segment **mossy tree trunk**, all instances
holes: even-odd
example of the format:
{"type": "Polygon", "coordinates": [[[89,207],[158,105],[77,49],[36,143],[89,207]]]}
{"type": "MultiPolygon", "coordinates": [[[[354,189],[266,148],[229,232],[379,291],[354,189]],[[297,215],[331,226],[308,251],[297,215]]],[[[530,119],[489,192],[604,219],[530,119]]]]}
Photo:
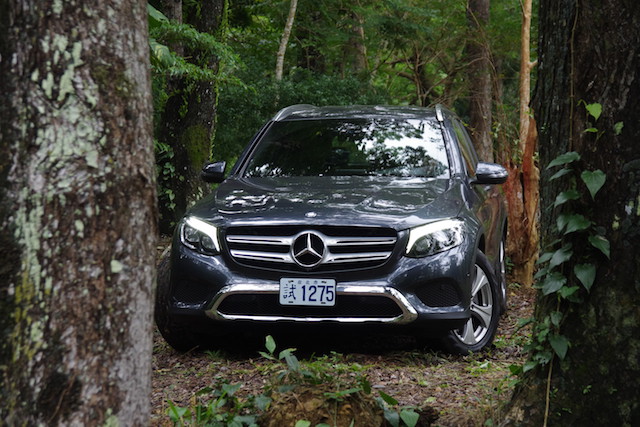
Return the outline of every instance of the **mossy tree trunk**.
{"type": "MultiPolygon", "coordinates": [[[[157,138],[173,148],[173,175],[160,184],[165,187],[165,193],[172,195],[173,200],[160,200],[161,228],[162,233],[169,233],[174,225],[184,214],[187,208],[195,201],[207,193],[211,188],[198,178],[203,165],[210,160],[215,127],[216,112],[218,96],[218,86],[216,80],[199,80],[195,81],[187,76],[172,79],[169,89],[170,93],[162,116],[157,138]]],[[[184,22],[193,25],[198,31],[211,34],[222,38],[226,30],[226,19],[228,8],[228,0],[212,0],[199,3],[197,10],[182,14],[184,22]]],[[[185,56],[191,61],[201,67],[217,71],[219,64],[218,56],[209,51],[200,51],[184,46],[185,56]]]]}
{"type": "Polygon", "coordinates": [[[637,1],[541,0],[540,7],[539,75],[534,105],[540,136],[540,160],[543,167],[562,153],[576,151],[582,158],[570,166],[579,173],[573,183],[570,178],[549,179],[559,169],[543,170],[541,194],[543,244],[548,244],[558,235],[556,221],[560,209],[567,205],[579,208],[579,212],[593,222],[591,230],[609,241],[610,257],[582,237],[580,231],[564,235],[565,243],[573,243],[571,257],[559,266],[568,281],[563,288],[578,287],[579,291],[570,298],[559,301],[556,293],[537,299],[536,320],[558,319],[557,310],[564,315],[557,331],[569,341],[568,351],[562,362],[556,354],[552,362],[528,372],[516,393],[509,419],[514,424],[541,425],[545,422],[551,425],[640,425],[640,301],[640,259],[637,248],[640,235],[640,72],[640,5],[637,1]],[[586,188],[582,171],[606,172],[606,181],[593,200],[586,188]],[[595,281],[588,292],[573,272],[579,264],[596,266],[595,281]],[[581,197],[554,209],[553,204],[557,195],[574,185],[581,197]],[[586,105],[601,104],[602,113],[587,113],[586,105]]]}
{"type": "Polygon", "coordinates": [[[0,0],[0,92],[3,96],[0,113],[0,425],[147,425],[149,413],[154,262],[157,228],[151,114],[146,2],[0,0]]]}

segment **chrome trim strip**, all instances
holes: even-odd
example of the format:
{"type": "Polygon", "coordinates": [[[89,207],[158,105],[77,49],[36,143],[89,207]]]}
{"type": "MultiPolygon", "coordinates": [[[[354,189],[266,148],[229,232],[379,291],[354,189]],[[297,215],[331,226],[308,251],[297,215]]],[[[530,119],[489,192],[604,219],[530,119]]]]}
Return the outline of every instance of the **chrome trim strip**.
{"type": "Polygon", "coordinates": [[[226,236],[226,240],[230,243],[250,244],[261,245],[291,245],[293,242],[293,237],[281,236],[250,236],[234,235],[226,236]]]}
{"type": "Polygon", "coordinates": [[[397,239],[394,237],[329,237],[323,235],[323,238],[327,246],[353,246],[382,245],[395,244],[397,239]]]}
{"type": "Polygon", "coordinates": [[[393,300],[401,310],[402,314],[393,318],[380,318],[373,317],[369,318],[351,317],[328,317],[324,318],[312,317],[263,316],[255,315],[226,315],[219,312],[218,308],[226,297],[236,294],[279,294],[279,283],[263,285],[241,284],[229,285],[220,290],[213,299],[211,304],[205,311],[208,316],[216,320],[246,320],[270,322],[279,321],[310,322],[321,322],[326,321],[342,323],[365,323],[370,322],[396,324],[407,324],[417,319],[417,312],[402,293],[393,288],[386,286],[377,286],[337,285],[337,295],[381,296],[393,300]]]}
{"type": "Polygon", "coordinates": [[[379,261],[385,260],[389,258],[392,252],[370,252],[368,253],[355,253],[333,254],[328,255],[323,263],[326,264],[337,263],[356,262],[379,261]]]}
{"type": "MultiPolygon", "coordinates": [[[[353,262],[384,261],[390,257],[391,252],[370,252],[366,253],[356,253],[330,254],[326,256],[322,264],[335,264],[353,262]]],[[[279,262],[289,264],[296,264],[292,256],[288,253],[263,252],[259,251],[235,250],[231,250],[230,253],[233,258],[267,262],[279,262]]]]}
{"type": "Polygon", "coordinates": [[[231,250],[230,253],[234,258],[251,260],[256,261],[261,261],[280,262],[289,264],[293,264],[295,263],[293,259],[289,253],[263,252],[258,251],[236,250],[231,250]]]}
{"type": "MultiPolygon", "coordinates": [[[[318,233],[316,234],[320,235],[327,246],[356,246],[379,245],[384,245],[395,244],[397,240],[395,237],[331,237],[318,233]]],[[[225,238],[230,243],[272,245],[291,245],[296,236],[254,236],[230,235],[225,238]]]]}

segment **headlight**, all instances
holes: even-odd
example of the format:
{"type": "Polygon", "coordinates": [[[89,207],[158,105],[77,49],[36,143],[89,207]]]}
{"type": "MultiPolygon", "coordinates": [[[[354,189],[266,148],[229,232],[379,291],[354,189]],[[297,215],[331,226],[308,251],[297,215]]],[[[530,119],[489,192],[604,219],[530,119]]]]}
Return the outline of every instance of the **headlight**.
{"type": "Polygon", "coordinates": [[[188,217],[180,224],[180,237],[181,241],[185,246],[203,253],[212,254],[216,254],[220,252],[220,247],[218,239],[218,232],[216,227],[195,217],[188,217]]]}
{"type": "Polygon", "coordinates": [[[449,219],[431,223],[411,229],[406,250],[406,255],[410,257],[426,257],[455,247],[461,244],[463,240],[463,221],[456,219],[449,219]]]}

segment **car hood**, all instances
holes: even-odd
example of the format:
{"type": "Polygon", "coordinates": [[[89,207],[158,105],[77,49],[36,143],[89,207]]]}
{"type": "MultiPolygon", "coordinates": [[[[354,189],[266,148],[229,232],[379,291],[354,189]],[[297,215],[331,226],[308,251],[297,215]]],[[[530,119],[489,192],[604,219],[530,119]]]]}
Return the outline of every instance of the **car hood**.
{"type": "Polygon", "coordinates": [[[224,222],[228,225],[293,224],[303,223],[309,225],[324,224],[389,226],[399,230],[409,228],[432,220],[456,216],[460,210],[461,200],[459,186],[449,179],[402,178],[380,177],[296,177],[292,178],[231,178],[222,183],[215,192],[205,198],[191,209],[190,213],[220,226],[224,222]]]}

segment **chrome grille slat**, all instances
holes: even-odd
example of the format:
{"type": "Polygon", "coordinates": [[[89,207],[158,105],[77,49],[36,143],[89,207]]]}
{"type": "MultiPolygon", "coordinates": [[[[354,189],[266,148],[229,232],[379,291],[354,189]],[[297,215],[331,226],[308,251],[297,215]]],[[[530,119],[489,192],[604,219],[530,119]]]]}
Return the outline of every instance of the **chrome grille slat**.
{"type": "Polygon", "coordinates": [[[249,251],[243,250],[231,250],[230,253],[234,258],[259,261],[266,261],[281,262],[291,264],[295,263],[293,259],[288,253],[284,254],[280,254],[271,252],[249,251]]]}
{"type": "Polygon", "coordinates": [[[367,253],[347,254],[343,254],[329,255],[325,261],[325,263],[341,263],[358,261],[362,262],[379,261],[386,260],[391,254],[391,252],[377,252],[373,253],[367,253]]]}
{"type": "MultiPolygon", "coordinates": [[[[347,269],[372,268],[383,264],[390,257],[397,242],[395,230],[366,227],[310,227],[302,226],[284,228],[276,227],[240,227],[228,231],[225,239],[230,256],[241,264],[253,267],[282,269],[288,271],[316,269],[324,271],[347,269]],[[300,236],[310,233],[321,239],[325,249],[320,263],[300,266],[300,261],[294,258],[294,246],[298,244],[300,236]]],[[[302,251],[298,248],[295,252],[295,256],[302,251]]]]}
{"type": "Polygon", "coordinates": [[[396,238],[363,237],[357,238],[352,237],[338,238],[332,237],[328,237],[325,241],[328,246],[355,246],[378,245],[382,245],[395,244],[396,238]]]}
{"type": "Polygon", "coordinates": [[[290,245],[293,241],[293,237],[265,236],[227,236],[227,240],[229,243],[252,244],[280,245],[290,245]]]}

